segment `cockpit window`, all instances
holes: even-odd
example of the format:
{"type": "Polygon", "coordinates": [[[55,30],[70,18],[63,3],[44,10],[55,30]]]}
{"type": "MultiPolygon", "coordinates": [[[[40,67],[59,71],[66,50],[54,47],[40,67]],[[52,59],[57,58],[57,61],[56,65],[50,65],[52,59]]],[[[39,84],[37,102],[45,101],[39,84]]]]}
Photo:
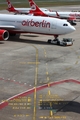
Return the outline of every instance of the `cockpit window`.
{"type": "Polygon", "coordinates": [[[68,26],[68,24],[63,24],[63,26],[68,26]]]}

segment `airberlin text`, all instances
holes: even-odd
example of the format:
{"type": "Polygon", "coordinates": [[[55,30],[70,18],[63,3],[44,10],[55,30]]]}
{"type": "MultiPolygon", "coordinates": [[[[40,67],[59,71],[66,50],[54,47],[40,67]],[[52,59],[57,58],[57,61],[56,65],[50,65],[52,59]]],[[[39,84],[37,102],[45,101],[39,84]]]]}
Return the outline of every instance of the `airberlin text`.
{"type": "Polygon", "coordinates": [[[21,24],[24,26],[39,27],[46,28],[50,28],[50,22],[48,22],[44,20],[40,22],[39,21],[35,21],[32,19],[30,20],[23,20],[21,24]]]}
{"type": "Polygon", "coordinates": [[[76,13],[72,13],[68,15],[73,16],[80,17],[80,14],[76,13]]]}

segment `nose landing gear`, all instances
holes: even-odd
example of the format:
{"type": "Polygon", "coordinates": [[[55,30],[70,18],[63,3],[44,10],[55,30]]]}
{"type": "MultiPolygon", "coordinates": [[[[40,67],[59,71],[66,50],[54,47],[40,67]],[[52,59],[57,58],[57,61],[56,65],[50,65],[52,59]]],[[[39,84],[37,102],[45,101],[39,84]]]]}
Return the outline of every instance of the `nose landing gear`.
{"type": "Polygon", "coordinates": [[[54,39],[52,40],[53,39],[48,39],[48,43],[54,43],[54,41],[56,45],[56,43],[59,44],[59,42],[58,35],[54,35],[54,39]]]}

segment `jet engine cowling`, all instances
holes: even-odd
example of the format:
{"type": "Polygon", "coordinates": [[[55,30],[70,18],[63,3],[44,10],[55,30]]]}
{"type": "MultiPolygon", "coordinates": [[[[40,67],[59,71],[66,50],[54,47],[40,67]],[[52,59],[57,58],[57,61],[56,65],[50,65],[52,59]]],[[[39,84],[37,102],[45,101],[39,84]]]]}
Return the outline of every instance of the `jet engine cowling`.
{"type": "Polygon", "coordinates": [[[9,32],[6,30],[0,29],[0,41],[3,40],[8,40],[9,36],[9,32]]]}

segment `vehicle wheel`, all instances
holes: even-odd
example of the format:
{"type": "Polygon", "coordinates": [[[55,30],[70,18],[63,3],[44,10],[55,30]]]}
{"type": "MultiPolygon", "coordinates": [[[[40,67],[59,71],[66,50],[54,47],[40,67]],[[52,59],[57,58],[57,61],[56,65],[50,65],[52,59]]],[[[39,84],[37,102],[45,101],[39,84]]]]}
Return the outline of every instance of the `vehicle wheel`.
{"type": "Polygon", "coordinates": [[[49,38],[48,43],[51,43],[51,39],[50,40],[49,38]]]}
{"type": "Polygon", "coordinates": [[[57,45],[60,45],[60,41],[57,41],[57,45]]]}
{"type": "Polygon", "coordinates": [[[64,42],[63,46],[67,46],[66,42],[65,44],[64,42]]]}

